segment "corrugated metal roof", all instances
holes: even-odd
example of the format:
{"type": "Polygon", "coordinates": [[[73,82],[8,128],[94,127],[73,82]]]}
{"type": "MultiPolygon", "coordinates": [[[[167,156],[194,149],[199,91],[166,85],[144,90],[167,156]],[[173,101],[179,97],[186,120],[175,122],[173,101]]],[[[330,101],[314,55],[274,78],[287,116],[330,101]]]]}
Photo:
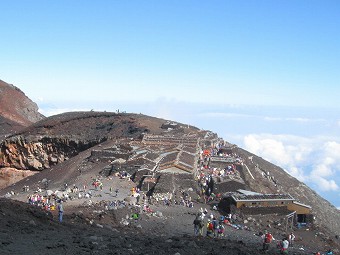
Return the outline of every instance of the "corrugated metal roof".
{"type": "Polygon", "coordinates": [[[238,192],[245,195],[263,195],[261,193],[257,193],[252,191],[240,189],[238,189],[237,192],[238,192]]]}

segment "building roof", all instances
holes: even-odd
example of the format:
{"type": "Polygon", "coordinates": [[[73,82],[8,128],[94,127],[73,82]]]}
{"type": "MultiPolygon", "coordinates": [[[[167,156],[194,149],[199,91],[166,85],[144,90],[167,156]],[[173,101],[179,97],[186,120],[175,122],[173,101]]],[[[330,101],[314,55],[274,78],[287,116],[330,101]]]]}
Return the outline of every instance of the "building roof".
{"type": "Polygon", "coordinates": [[[157,159],[160,155],[160,154],[152,152],[148,152],[150,153],[145,154],[145,156],[144,156],[146,159],[153,160],[157,159]]]}
{"type": "Polygon", "coordinates": [[[166,154],[160,161],[159,164],[159,170],[162,170],[167,169],[172,167],[177,168],[179,168],[185,171],[190,173],[194,171],[195,165],[195,155],[192,154],[181,150],[182,151],[177,151],[170,153],[166,154]]]}
{"type": "Polygon", "coordinates": [[[180,152],[175,151],[177,152],[173,152],[168,154],[161,159],[159,163],[160,165],[169,164],[173,162],[175,162],[176,159],[179,153],[180,152]]]}
{"type": "Polygon", "coordinates": [[[237,192],[238,192],[245,195],[263,195],[261,193],[257,193],[252,191],[240,189],[238,189],[237,192]]]}
{"type": "Polygon", "coordinates": [[[195,135],[172,136],[156,135],[148,134],[144,134],[142,142],[145,144],[153,145],[158,144],[183,144],[188,146],[197,145],[198,141],[198,137],[195,135]]]}
{"type": "Polygon", "coordinates": [[[237,194],[233,194],[232,197],[236,202],[249,202],[268,201],[294,201],[295,199],[289,194],[269,194],[251,195],[237,194]]]}
{"type": "Polygon", "coordinates": [[[184,151],[192,154],[196,154],[197,152],[197,147],[195,146],[185,146],[181,149],[184,151]]]}
{"type": "Polygon", "coordinates": [[[293,205],[294,204],[304,207],[311,209],[312,207],[308,205],[306,205],[296,201],[293,201],[293,205]]]}
{"type": "Polygon", "coordinates": [[[219,156],[213,156],[210,158],[211,162],[219,162],[230,163],[234,163],[238,160],[236,158],[228,156],[229,157],[219,156]]]}

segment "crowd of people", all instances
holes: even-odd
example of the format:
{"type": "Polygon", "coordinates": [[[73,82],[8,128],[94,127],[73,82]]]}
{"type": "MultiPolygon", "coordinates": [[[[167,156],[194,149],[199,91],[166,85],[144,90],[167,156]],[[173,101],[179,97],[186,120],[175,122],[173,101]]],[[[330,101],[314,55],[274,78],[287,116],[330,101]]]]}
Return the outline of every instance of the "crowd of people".
{"type": "Polygon", "coordinates": [[[230,218],[224,217],[226,216],[221,216],[217,219],[212,213],[208,216],[208,212],[205,208],[204,211],[202,208],[196,216],[193,222],[194,226],[194,235],[196,236],[203,237],[204,235],[204,230],[206,231],[206,235],[207,237],[220,238],[224,237],[224,234],[225,226],[230,224],[230,218]]]}

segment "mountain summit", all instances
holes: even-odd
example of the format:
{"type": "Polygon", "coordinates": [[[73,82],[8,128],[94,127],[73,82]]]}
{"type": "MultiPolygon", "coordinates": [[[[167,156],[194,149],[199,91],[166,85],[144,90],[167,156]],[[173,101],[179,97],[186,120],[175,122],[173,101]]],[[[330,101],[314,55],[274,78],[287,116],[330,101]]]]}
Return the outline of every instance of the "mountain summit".
{"type": "MultiPolygon", "coordinates": [[[[45,118],[38,113],[36,105],[32,102],[17,88],[2,82],[0,99],[9,104],[17,97],[21,96],[23,102],[12,105],[14,109],[2,108],[0,115],[9,123],[17,123],[22,128],[3,139],[0,148],[0,172],[10,168],[16,171],[30,171],[34,174],[0,190],[0,195],[20,201],[26,201],[28,197],[43,197],[49,201],[56,198],[66,200],[65,205],[74,206],[68,220],[73,223],[77,220],[86,219],[86,224],[92,224],[93,213],[86,216],[76,214],[78,209],[95,207],[96,211],[107,211],[100,214],[102,222],[110,223],[102,219],[109,213],[118,225],[118,218],[123,217],[121,224],[126,225],[125,215],[137,212],[145,213],[145,219],[139,227],[148,233],[169,234],[188,233],[195,215],[200,207],[208,208],[211,214],[233,214],[234,228],[258,232],[268,228],[278,237],[289,230],[300,231],[301,245],[335,247],[340,230],[340,216],[338,210],[306,185],[291,176],[282,169],[243,149],[220,138],[213,132],[173,121],[147,116],[142,114],[103,112],[75,112],[65,113],[45,118]],[[120,197],[118,209],[111,205],[112,199],[120,197]],[[149,213],[152,207],[160,211],[156,214],[160,222],[153,218],[155,214],[149,213]],[[173,222],[176,209],[179,208],[181,216],[173,222]],[[171,213],[166,217],[162,216],[161,210],[171,213]],[[140,192],[141,200],[137,200],[136,191],[140,192]],[[110,211],[111,206],[118,210],[110,211]]],[[[254,241],[255,236],[251,234],[249,238],[254,241]]]]}

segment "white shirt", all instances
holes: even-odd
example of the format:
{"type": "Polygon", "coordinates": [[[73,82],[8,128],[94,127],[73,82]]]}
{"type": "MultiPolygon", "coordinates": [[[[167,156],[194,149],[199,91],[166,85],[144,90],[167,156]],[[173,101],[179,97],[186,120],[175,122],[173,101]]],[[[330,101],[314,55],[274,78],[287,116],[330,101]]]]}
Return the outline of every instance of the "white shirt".
{"type": "Polygon", "coordinates": [[[288,249],[289,245],[289,244],[288,240],[284,240],[282,243],[282,248],[287,249],[288,249]]]}

